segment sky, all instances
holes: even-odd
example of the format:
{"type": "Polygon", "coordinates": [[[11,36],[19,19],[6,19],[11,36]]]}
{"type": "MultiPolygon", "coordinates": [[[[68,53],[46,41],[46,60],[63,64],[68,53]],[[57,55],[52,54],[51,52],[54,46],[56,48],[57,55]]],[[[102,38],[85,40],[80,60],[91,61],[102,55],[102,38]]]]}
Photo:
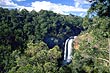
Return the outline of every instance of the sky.
{"type": "Polygon", "coordinates": [[[21,10],[25,8],[26,9],[29,11],[35,10],[35,11],[39,12],[41,9],[55,12],[56,13],[67,15],[71,14],[84,17],[86,15],[87,11],[90,7],[90,3],[85,0],[0,0],[0,7],[11,9],[16,8],[21,10]]]}

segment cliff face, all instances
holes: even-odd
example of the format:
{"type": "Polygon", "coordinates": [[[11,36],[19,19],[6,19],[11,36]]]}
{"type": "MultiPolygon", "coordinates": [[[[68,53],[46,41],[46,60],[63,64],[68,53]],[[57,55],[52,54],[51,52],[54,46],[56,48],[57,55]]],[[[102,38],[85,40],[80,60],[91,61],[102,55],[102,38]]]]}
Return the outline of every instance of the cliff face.
{"type": "Polygon", "coordinates": [[[77,38],[75,38],[73,45],[74,49],[80,49],[81,44],[84,44],[83,40],[84,41],[87,43],[91,43],[94,39],[92,35],[88,33],[84,33],[86,34],[79,34],[81,35],[77,36],[77,38]]]}

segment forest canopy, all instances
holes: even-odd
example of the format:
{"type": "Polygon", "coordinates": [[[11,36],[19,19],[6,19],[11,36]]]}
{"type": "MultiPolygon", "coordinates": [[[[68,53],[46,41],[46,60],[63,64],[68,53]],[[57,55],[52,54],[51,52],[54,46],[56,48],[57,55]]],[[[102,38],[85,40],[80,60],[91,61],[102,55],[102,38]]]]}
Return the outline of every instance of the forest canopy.
{"type": "MultiPolygon", "coordinates": [[[[37,12],[33,10],[30,12],[25,9],[21,10],[13,9],[0,8],[0,73],[110,73],[110,69],[109,71],[110,65],[109,57],[110,32],[110,1],[108,0],[86,0],[91,2],[91,6],[87,13],[86,17],[81,17],[70,14],[71,15],[63,15],[55,13],[51,11],[42,10],[38,12],[37,12]],[[79,46],[78,49],[74,49],[72,56],[72,63],[66,66],[59,66],[61,58],[62,58],[62,54],[64,47],[64,43],[66,39],[71,36],[77,36],[76,40],[79,46]]],[[[73,46],[74,48],[74,43],[73,46]]]]}
{"type": "MultiPolygon", "coordinates": [[[[58,65],[57,61],[61,56],[61,49],[63,49],[63,44],[64,42],[68,37],[78,35],[83,29],[82,24],[81,26],[82,20],[82,18],[77,16],[71,15],[65,15],[57,14],[51,11],[42,10],[39,12],[34,11],[34,10],[30,12],[25,9],[24,9],[20,11],[16,9],[11,9],[11,10],[3,8],[0,8],[0,71],[3,72],[16,72],[12,70],[16,70],[18,73],[24,71],[19,71],[27,68],[37,69],[37,65],[41,67],[41,71],[47,70],[48,69],[43,69],[43,66],[50,67],[52,66],[52,69],[54,68],[57,72],[57,65],[58,65]],[[20,64],[20,65],[18,64],[19,62],[20,64]],[[32,60],[30,61],[27,60],[32,60]],[[43,65],[40,64],[45,64],[43,65]],[[52,64],[51,66],[49,65],[52,64]],[[44,56],[45,54],[45,58],[44,56]],[[35,61],[36,59],[37,61],[35,61]],[[51,61],[52,59],[52,63],[51,61]],[[55,65],[55,69],[54,67],[55,65]],[[38,60],[37,59],[38,57],[38,60]]],[[[35,72],[37,71],[36,69],[35,72]]],[[[26,71],[28,71],[27,69],[26,71]]],[[[49,71],[51,71],[50,69],[49,71]]]]}

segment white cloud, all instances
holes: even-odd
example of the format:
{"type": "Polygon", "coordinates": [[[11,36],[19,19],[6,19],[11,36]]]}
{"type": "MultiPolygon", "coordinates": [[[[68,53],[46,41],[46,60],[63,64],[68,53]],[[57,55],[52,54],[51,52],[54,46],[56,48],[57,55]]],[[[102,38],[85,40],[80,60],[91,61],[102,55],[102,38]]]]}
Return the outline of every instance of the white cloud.
{"type": "Polygon", "coordinates": [[[29,11],[35,10],[31,7],[27,7],[23,6],[17,6],[18,9],[22,10],[23,9],[27,9],[29,11]]]}
{"type": "Polygon", "coordinates": [[[76,2],[75,5],[75,7],[78,7],[76,8],[80,7],[80,3],[78,2],[76,2]]]}
{"type": "Polygon", "coordinates": [[[84,17],[86,14],[87,13],[80,13],[80,15],[78,15],[84,17]]]}
{"type": "Polygon", "coordinates": [[[90,4],[88,1],[84,0],[74,0],[75,2],[75,7],[80,7],[86,4],[90,4]]]}
{"type": "Polygon", "coordinates": [[[90,4],[88,1],[84,0],[75,0],[73,1],[78,2],[82,4],[90,4]]]}
{"type": "Polygon", "coordinates": [[[23,1],[27,1],[25,0],[17,0],[16,1],[20,2],[23,1]]]}
{"type": "Polygon", "coordinates": [[[37,2],[32,2],[32,8],[38,12],[39,11],[42,9],[45,10],[49,10],[53,11],[57,13],[66,14],[70,12],[86,12],[88,10],[86,9],[80,8],[66,5],[58,4],[53,3],[45,1],[39,2],[41,1],[35,1],[37,2]]]}
{"type": "MultiPolygon", "coordinates": [[[[1,0],[0,2],[0,6],[6,8],[16,8],[20,9],[20,10],[25,8],[26,9],[29,11],[30,11],[34,10],[38,12],[39,11],[42,9],[44,10],[48,10],[49,11],[50,10],[54,12],[67,15],[71,13],[78,12],[82,12],[83,13],[87,12],[88,9],[86,9],[79,7],[79,5],[77,2],[76,6],[71,6],[59,4],[52,3],[47,1],[38,1],[32,2],[30,7],[20,6],[15,3],[11,0],[1,0]]],[[[17,1],[22,1],[20,0],[19,0],[17,1]]],[[[81,0],[77,0],[79,1],[81,0]]]]}
{"type": "Polygon", "coordinates": [[[5,6],[3,7],[7,6],[10,7],[14,7],[18,5],[16,4],[11,0],[0,0],[0,6],[5,6]]]}

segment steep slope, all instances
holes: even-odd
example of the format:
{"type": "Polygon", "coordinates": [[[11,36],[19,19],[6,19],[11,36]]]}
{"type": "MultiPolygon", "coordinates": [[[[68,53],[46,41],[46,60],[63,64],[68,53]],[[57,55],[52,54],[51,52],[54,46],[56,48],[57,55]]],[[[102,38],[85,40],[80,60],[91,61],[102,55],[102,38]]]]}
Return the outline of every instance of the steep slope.
{"type": "Polygon", "coordinates": [[[69,66],[71,67],[75,67],[74,70],[76,70],[78,72],[83,72],[92,73],[90,72],[97,73],[109,73],[109,62],[110,64],[109,57],[109,44],[110,42],[108,40],[110,37],[110,28],[109,30],[110,24],[110,19],[108,18],[104,18],[94,17],[92,20],[92,24],[87,26],[88,27],[87,31],[83,32],[79,35],[77,37],[74,42],[73,48],[74,46],[75,50],[73,57],[73,63],[69,66]],[[76,68],[75,65],[78,65],[76,68]]]}

